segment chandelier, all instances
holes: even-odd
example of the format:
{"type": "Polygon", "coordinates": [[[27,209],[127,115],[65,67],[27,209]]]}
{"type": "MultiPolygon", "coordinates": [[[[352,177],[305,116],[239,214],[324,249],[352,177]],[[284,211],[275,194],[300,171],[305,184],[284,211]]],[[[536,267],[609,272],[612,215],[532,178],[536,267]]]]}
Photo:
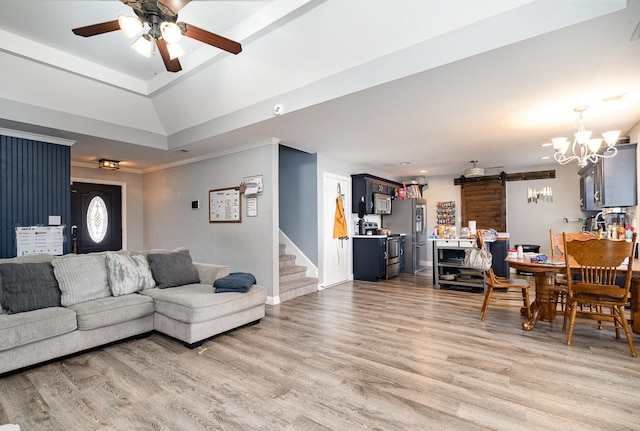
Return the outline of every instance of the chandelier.
{"type": "Polygon", "coordinates": [[[607,147],[604,151],[600,151],[603,139],[599,138],[591,139],[592,132],[584,129],[583,114],[588,108],[588,106],[580,106],[573,109],[580,115],[577,121],[578,130],[574,135],[574,139],[572,145],[566,137],[560,137],[552,139],[553,146],[555,151],[554,158],[557,162],[563,165],[575,160],[580,167],[585,167],[589,162],[594,163],[600,158],[607,158],[615,156],[617,152],[615,145],[620,135],[620,131],[609,131],[602,134],[607,147]]]}

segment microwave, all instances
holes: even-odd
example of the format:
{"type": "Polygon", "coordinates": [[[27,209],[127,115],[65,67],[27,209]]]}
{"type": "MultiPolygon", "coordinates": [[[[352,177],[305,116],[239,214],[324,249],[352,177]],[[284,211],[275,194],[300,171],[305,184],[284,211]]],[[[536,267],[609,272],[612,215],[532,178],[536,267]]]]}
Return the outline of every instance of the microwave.
{"type": "Polygon", "coordinates": [[[391,214],[391,196],[383,194],[375,193],[373,196],[373,200],[374,214],[391,214]]]}

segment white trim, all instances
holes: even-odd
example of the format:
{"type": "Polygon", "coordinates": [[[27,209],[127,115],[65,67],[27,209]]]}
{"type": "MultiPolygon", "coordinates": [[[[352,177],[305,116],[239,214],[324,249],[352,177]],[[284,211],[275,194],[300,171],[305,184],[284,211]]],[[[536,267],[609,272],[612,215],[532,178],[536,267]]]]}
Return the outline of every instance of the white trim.
{"type": "Polygon", "coordinates": [[[89,183],[92,184],[116,185],[121,187],[121,218],[122,224],[121,228],[122,232],[122,249],[127,250],[127,213],[127,198],[127,186],[126,182],[105,180],[88,179],[84,178],[75,177],[71,177],[71,185],[75,182],[89,183]]]}
{"type": "Polygon", "coordinates": [[[73,140],[61,138],[27,132],[4,128],[0,128],[0,135],[8,136],[42,142],[67,146],[73,146],[77,141],[73,140]]]}
{"type": "Polygon", "coordinates": [[[268,296],[267,299],[266,304],[269,305],[277,305],[281,303],[279,296],[268,296]]]}

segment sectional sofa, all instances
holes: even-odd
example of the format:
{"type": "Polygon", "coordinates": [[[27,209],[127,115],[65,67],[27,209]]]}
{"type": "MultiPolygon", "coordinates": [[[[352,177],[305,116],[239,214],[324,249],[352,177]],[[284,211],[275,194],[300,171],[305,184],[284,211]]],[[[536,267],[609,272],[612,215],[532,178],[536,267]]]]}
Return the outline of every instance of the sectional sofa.
{"type": "Polygon", "coordinates": [[[192,262],[188,249],[171,250],[151,250],[140,252],[105,252],[55,257],[50,255],[34,255],[0,260],[0,374],[127,338],[146,335],[155,330],[180,340],[187,346],[193,348],[215,335],[251,323],[256,323],[265,315],[266,289],[250,277],[233,278],[229,267],[225,266],[192,262]]]}

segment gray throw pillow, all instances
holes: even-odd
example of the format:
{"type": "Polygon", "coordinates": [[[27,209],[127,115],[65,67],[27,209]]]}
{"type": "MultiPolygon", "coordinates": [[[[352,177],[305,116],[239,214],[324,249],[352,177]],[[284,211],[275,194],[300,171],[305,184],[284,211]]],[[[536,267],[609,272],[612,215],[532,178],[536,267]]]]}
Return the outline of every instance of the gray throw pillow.
{"type": "Polygon", "coordinates": [[[17,313],[61,305],[61,293],[51,265],[50,263],[5,263],[0,266],[0,272],[2,279],[4,293],[3,298],[3,307],[10,313],[17,313]]]}
{"type": "Polygon", "coordinates": [[[148,254],[147,256],[152,274],[159,288],[166,288],[173,287],[200,282],[197,270],[193,263],[190,255],[178,252],[176,253],[170,253],[148,254]]]}

